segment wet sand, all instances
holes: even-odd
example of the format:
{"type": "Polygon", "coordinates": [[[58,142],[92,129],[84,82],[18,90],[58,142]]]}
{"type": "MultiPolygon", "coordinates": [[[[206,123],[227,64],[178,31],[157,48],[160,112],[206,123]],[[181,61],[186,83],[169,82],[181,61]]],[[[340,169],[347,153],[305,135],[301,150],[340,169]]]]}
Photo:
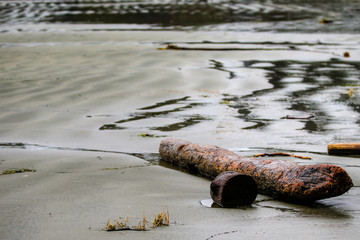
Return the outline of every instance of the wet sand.
{"type": "MultiPolygon", "coordinates": [[[[359,232],[359,164],[356,158],[332,157],[326,155],[326,146],[337,139],[329,134],[298,132],[304,122],[279,120],[288,113],[283,108],[268,110],[278,120],[265,131],[246,129],[254,124],[237,117],[238,109],[231,107],[231,100],[225,100],[229,96],[245,96],[259,90],[271,88],[264,68],[243,68],[243,62],[256,59],[264,61],[291,60],[303,62],[325,61],[336,58],[351,62],[359,62],[358,35],[315,34],[292,34],[216,32],[117,31],[82,32],[67,28],[64,32],[1,33],[0,44],[0,110],[0,171],[15,168],[29,168],[37,171],[0,176],[0,239],[209,239],[246,239],[327,239],[331,238],[356,239],[359,232]],[[331,163],[344,167],[353,179],[355,187],[343,196],[321,201],[313,206],[301,206],[277,201],[264,196],[258,196],[257,202],[249,209],[231,209],[209,208],[200,204],[201,200],[210,199],[210,180],[158,165],[156,155],[160,141],[166,137],[175,137],[194,142],[218,145],[245,155],[262,152],[268,149],[280,149],[313,157],[312,163],[331,163]],[[170,226],[143,232],[104,232],[107,220],[122,217],[142,217],[143,212],[150,218],[166,206],[170,213],[170,226]],[[264,48],[250,51],[174,51],[156,50],[170,42],[191,47],[191,42],[208,47],[203,41],[236,41],[246,42],[235,47],[264,48]],[[275,46],[264,43],[264,39],[271,42],[312,43],[295,50],[282,43],[280,50],[268,50],[275,46]],[[236,72],[237,81],[231,81],[229,68],[236,72]],[[343,52],[350,49],[351,59],[343,58],[343,52]],[[216,62],[226,63],[226,68],[216,67],[216,62]],[[334,44],[324,47],[318,42],[334,44]],[[178,121],[187,127],[179,127],[178,121]]],[[[356,139],[350,127],[337,135],[345,134],[341,141],[356,139]]],[[[305,164],[309,161],[287,158],[305,164]]]]}

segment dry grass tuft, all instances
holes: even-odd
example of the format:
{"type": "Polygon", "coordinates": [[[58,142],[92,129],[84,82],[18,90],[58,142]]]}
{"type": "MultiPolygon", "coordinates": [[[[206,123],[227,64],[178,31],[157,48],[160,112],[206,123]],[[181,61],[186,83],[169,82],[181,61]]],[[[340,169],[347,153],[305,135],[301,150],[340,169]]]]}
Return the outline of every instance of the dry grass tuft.
{"type": "Polygon", "coordinates": [[[153,228],[157,228],[156,227],[164,225],[165,226],[169,226],[169,213],[167,209],[166,208],[166,212],[163,208],[163,211],[156,215],[155,213],[155,215],[153,223],[153,228]]]}
{"type": "Polygon", "coordinates": [[[110,218],[108,221],[105,230],[108,231],[121,231],[126,230],[145,231],[149,230],[162,226],[169,226],[170,222],[169,212],[167,208],[165,209],[161,212],[159,214],[155,214],[155,216],[151,226],[149,226],[149,222],[145,215],[143,211],[143,216],[141,220],[137,223],[139,224],[130,227],[128,223],[129,223],[129,217],[125,218],[121,217],[118,219],[114,219],[114,222],[110,221],[110,218]]]}

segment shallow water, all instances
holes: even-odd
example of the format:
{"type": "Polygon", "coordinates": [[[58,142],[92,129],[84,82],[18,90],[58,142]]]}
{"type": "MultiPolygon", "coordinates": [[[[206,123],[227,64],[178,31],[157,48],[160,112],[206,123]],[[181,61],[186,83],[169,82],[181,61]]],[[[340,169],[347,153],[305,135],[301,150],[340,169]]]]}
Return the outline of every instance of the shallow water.
{"type": "MultiPolygon", "coordinates": [[[[359,139],[355,133],[359,131],[359,113],[360,109],[359,98],[356,94],[359,90],[360,62],[344,61],[341,57],[329,59],[329,61],[306,61],[286,60],[270,61],[252,60],[240,62],[235,66],[228,65],[220,61],[210,60],[210,65],[215,64],[211,69],[227,72],[229,81],[241,81],[236,73],[246,72],[248,68],[266,72],[265,77],[272,86],[269,88],[258,90],[246,95],[223,94],[219,103],[236,110],[234,117],[244,121],[245,126],[238,128],[244,130],[277,132],[277,136],[287,137],[286,142],[292,141],[288,135],[292,135],[297,144],[312,144],[323,141],[342,141],[355,142],[359,139]],[[282,132],[284,125],[288,125],[286,132],[282,132]],[[287,119],[286,116],[292,116],[296,119],[287,119]],[[310,134],[312,138],[307,138],[310,134]]],[[[164,132],[177,131],[187,127],[216,119],[210,111],[208,115],[203,114],[199,115],[194,109],[201,111],[209,106],[208,97],[205,93],[202,101],[197,99],[192,100],[190,96],[177,99],[173,99],[140,108],[135,112],[130,114],[129,118],[123,119],[101,126],[99,130],[120,130],[137,126],[126,127],[127,123],[140,123],[149,119],[154,119],[150,124],[164,118],[178,120],[176,123],[169,124],[167,122],[159,126],[146,125],[147,131],[164,132]],[[162,108],[166,110],[155,111],[162,108]]]]}
{"type": "Polygon", "coordinates": [[[360,6],[357,0],[331,0],[327,1],[293,0],[274,0],[270,1],[260,0],[199,0],[195,1],[187,0],[134,0],[130,1],[116,0],[52,0],[48,1],[0,1],[0,23],[4,24],[31,23],[58,23],[123,24],[131,24],[136,29],[138,25],[148,29],[200,29],[215,30],[213,29],[244,31],[252,30],[259,31],[322,32],[340,32],[355,33],[359,31],[359,16],[360,6]],[[325,24],[315,24],[325,19],[325,24]]]}

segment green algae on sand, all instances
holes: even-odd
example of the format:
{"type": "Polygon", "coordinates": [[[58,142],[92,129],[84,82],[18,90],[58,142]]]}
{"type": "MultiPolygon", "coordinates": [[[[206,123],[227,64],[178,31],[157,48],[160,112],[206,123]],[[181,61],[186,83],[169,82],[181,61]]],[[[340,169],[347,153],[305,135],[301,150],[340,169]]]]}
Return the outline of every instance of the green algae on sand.
{"type": "Polygon", "coordinates": [[[32,169],[22,168],[24,169],[12,169],[4,170],[4,171],[0,173],[0,175],[6,175],[19,173],[30,172],[36,172],[36,170],[32,169]]]}

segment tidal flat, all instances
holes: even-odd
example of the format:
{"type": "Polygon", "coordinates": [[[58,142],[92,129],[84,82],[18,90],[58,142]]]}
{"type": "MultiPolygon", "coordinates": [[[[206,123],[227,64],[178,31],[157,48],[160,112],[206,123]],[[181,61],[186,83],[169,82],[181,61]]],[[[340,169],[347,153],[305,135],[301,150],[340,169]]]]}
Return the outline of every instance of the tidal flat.
{"type": "Polygon", "coordinates": [[[356,141],[358,129],[357,94],[359,75],[359,61],[358,36],[329,34],[305,35],[262,33],[239,33],[166,31],[79,32],[69,31],[63,32],[1,33],[1,101],[0,132],[1,170],[16,168],[33,169],[37,171],[0,176],[1,186],[0,208],[1,212],[1,239],[116,239],[120,237],[124,239],[206,239],[210,237],[233,239],[243,238],[312,239],[326,239],[340,237],[353,240],[359,232],[357,225],[359,218],[359,164],[357,158],[327,156],[326,145],[338,141],[356,141]],[[193,142],[211,144],[226,148],[245,156],[278,150],[309,156],[312,160],[277,157],[306,164],[327,163],[342,166],[351,176],[355,185],[346,195],[321,201],[311,206],[301,206],[282,202],[260,195],[252,207],[244,209],[209,208],[200,204],[202,200],[209,199],[209,180],[170,168],[162,163],[157,154],[160,141],[167,137],[182,138],[193,142]],[[166,205],[170,214],[170,226],[143,232],[105,232],[104,228],[108,220],[120,217],[141,217],[144,212],[150,216],[162,210],[166,205]],[[170,42],[186,46],[227,47],[232,40],[237,42],[231,44],[244,49],[240,51],[187,51],[157,50],[170,42]],[[311,114],[316,117],[307,119],[285,119],[286,115],[311,114]],[[250,42],[255,46],[259,50],[246,50],[250,42]],[[350,51],[351,58],[342,57],[343,51],[350,51]],[[354,96],[347,95],[350,88],[355,90],[354,96]],[[275,45],[282,50],[270,50],[275,45]],[[275,44],[263,43],[264,39],[275,44]]]}
{"type": "MultiPolygon", "coordinates": [[[[32,170],[0,175],[0,239],[253,239],[356,239],[360,232],[358,225],[360,218],[360,165],[358,156],[339,157],[327,155],[327,145],[338,142],[359,142],[360,120],[360,38],[354,27],[345,31],[341,24],[348,23],[350,15],[341,22],[337,15],[325,15],[335,22],[331,25],[322,25],[312,17],[324,18],[317,9],[292,8],[293,15],[285,14],[289,9],[276,4],[266,3],[267,10],[294,19],[284,19],[274,22],[275,15],[263,15],[259,23],[251,13],[258,5],[237,5],[238,9],[248,9],[248,18],[254,17],[251,22],[241,24],[233,20],[214,24],[205,21],[201,27],[192,22],[181,26],[171,23],[159,26],[157,22],[97,23],[75,22],[76,13],[70,22],[65,22],[64,11],[59,11],[55,21],[41,19],[30,23],[9,2],[0,9],[12,21],[0,22],[0,172],[17,169],[32,170]],[[183,139],[191,142],[214,145],[228,149],[244,156],[267,153],[282,152],[309,157],[312,159],[277,156],[265,158],[295,161],[301,164],[329,163],[343,167],[353,180],[354,186],[344,195],[319,201],[309,205],[300,205],[279,201],[267,196],[259,195],[251,207],[230,209],[210,208],[210,180],[174,167],[161,160],[158,151],[160,140],[171,137],[183,139]],[[146,231],[105,232],[107,221],[127,217],[137,223],[145,216],[150,220],[164,209],[169,209],[169,225],[146,231]],[[175,45],[178,49],[166,48],[175,45]]],[[[71,6],[54,3],[40,5],[38,9],[71,6]]],[[[18,6],[25,5],[24,9],[33,9],[31,4],[20,1],[18,6]]],[[[127,14],[134,14],[128,4],[127,14]]]]}

